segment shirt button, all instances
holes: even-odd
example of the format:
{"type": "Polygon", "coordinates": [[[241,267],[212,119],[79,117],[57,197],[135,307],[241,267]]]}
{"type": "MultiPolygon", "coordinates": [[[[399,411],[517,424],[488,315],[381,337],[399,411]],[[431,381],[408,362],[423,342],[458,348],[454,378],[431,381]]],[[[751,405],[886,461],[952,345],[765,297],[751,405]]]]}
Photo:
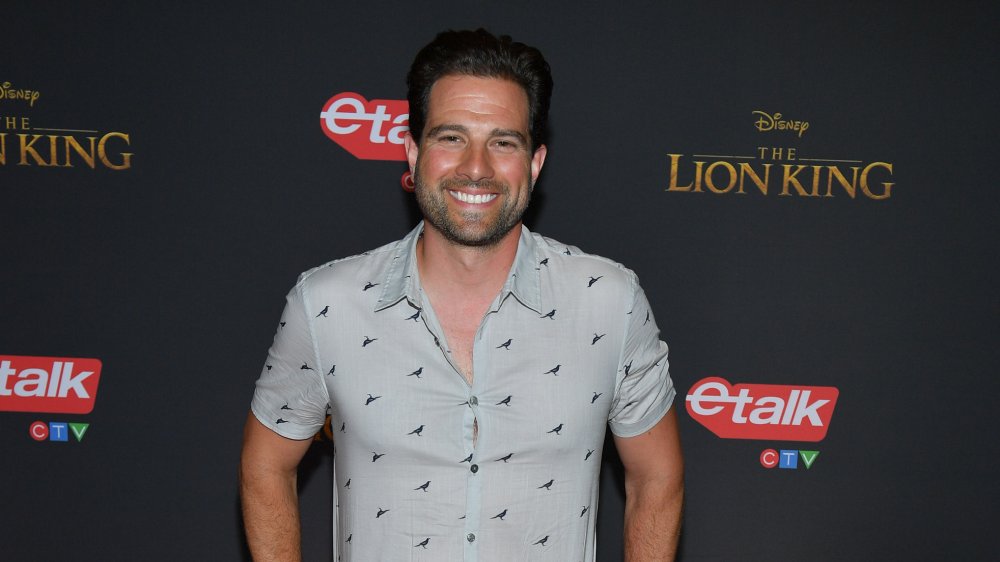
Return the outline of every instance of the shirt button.
{"type": "Polygon", "coordinates": [[[476,537],[473,533],[469,533],[467,536],[467,541],[471,543],[475,541],[476,537]]]}
{"type": "Polygon", "coordinates": [[[472,464],[470,468],[471,472],[473,473],[477,473],[478,471],[478,465],[474,464],[472,464]]]}
{"type": "Polygon", "coordinates": [[[478,399],[476,396],[472,396],[469,400],[470,405],[474,406],[478,405],[478,399]]]}

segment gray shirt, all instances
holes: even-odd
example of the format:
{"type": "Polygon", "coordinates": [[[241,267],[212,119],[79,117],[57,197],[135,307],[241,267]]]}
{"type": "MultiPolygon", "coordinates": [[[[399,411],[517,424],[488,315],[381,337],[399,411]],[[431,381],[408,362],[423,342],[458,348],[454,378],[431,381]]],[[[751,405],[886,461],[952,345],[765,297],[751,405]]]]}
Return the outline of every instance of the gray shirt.
{"type": "Polygon", "coordinates": [[[516,257],[505,285],[482,320],[473,347],[473,380],[471,386],[450,359],[449,345],[420,283],[415,255],[421,224],[405,238],[365,254],[335,261],[304,273],[291,292],[253,398],[252,411],[261,422],[285,438],[312,438],[330,414],[336,452],[334,469],[335,521],[334,558],[346,561],[407,560],[450,561],[594,561],[599,472],[606,427],[624,438],[649,430],[670,408],[675,392],[667,370],[666,349],[635,273],[616,263],[522,229],[516,257]]]}

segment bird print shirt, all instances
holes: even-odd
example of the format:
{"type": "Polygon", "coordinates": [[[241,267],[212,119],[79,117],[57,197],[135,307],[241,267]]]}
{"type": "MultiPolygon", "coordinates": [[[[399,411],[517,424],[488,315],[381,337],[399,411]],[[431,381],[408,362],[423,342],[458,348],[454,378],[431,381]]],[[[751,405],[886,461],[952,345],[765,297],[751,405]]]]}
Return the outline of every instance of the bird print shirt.
{"type": "Polygon", "coordinates": [[[676,393],[668,373],[667,350],[635,273],[614,262],[522,229],[518,250],[506,283],[482,319],[473,344],[473,379],[470,385],[453,362],[445,335],[421,287],[415,254],[422,223],[403,239],[364,254],[334,261],[304,273],[290,293],[253,397],[252,411],[261,422],[284,438],[311,439],[330,415],[334,444],[335,561],[593,561],[600,466],[606,427],[619,437],[637,436],[654,426],[670,408],[676,393]]]}

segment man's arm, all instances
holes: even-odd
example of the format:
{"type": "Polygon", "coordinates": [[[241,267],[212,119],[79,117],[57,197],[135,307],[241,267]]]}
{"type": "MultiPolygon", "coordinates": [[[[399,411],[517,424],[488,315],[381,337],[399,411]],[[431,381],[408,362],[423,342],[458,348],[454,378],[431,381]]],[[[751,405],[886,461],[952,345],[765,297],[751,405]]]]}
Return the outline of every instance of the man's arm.
{"type": "Polygon", "coordinates": [[[640,435],[626,438],[615,437],[616,447],[625,469],[625,484],[626,498],[624,532],[626,562],[674,561],[679,536],[683,498],[683,463],[675,410],[673,406],[662,419],[648,431],[640,435]]]}
{"type": "Polygon", "coordinates": [[[296,562],[301,560],[301,548],[297,488],[297,465],[310,446],[311,440],[293,440],[280,436],[262,424],[250,412],[245,427],[240,469],[240,487],[244,524],[248,542],[253,559],[257,562],[296,562]]]}

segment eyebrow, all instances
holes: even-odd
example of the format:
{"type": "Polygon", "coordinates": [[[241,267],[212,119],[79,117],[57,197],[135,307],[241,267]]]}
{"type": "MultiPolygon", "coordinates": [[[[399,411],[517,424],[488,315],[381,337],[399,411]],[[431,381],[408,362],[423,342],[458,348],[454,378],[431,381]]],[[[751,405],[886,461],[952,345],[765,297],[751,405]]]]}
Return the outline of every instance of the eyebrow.
{"type": "MultiPolygon", "coordinates": [[[[442,124],[432,128],[425,134],[428,136],[435,136],[441,133],[450,131],[468,134],[468,128],[459,124],[442,124]]],[[[511,137],[526,145],[528,144],[528,140],[524,134],[516,130],[495,128],[490,132],[490,137],[511,137]]]]}
{"type": "Polygon", "coordinates": [[[527,139],[524,134],[519,131],[515,130],[503,129],[495,129],[491,132],[491,136],[496,137],[514,137],[520,142],[525,145],[529,144],[527,139]]]}

